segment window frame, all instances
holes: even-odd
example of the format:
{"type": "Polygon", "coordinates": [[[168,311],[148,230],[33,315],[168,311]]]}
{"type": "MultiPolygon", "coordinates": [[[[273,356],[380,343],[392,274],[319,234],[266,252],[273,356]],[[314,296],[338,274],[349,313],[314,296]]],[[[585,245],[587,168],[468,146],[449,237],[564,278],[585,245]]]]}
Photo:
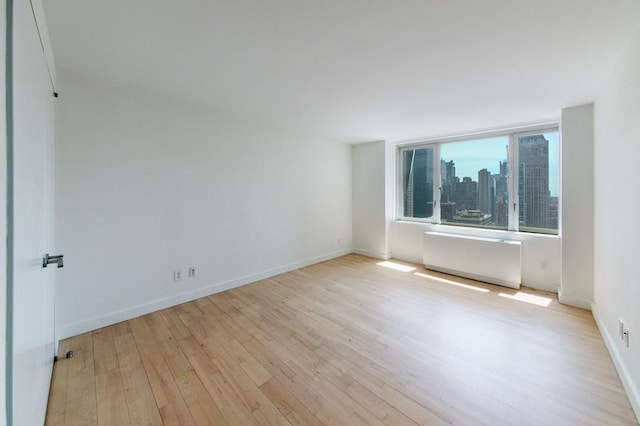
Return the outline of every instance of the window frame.
{"type": "MultiPolygon", "coordinates": [[[[463,227],[479,230],[515,232],[550,235],[560,235],[560,222],[557,229],[547,228],[519,227],[519,156],[518,138],[543,133],[558,133],[557,156],[560,161],[561,141],[559,121],[553,121],[529,126],[498,129],[493,131],[469,133],[418,140],[400,143],[396,145],[396,187],[397,191],[396,204],[396,220],[401,221],[463,227]],[[487,227],[456,223],[442,222],[440,206],[442,177],[441,168],[440,148],[443,144],[478,141],[494,137],[508,137],[508,151],[506,159],[508,163],[507,184],[509,195],[508,223],[506,228],[487,227]],[[423,148],[433,148],[433,213],[431,217],[425,218],[408,217],[404,215],[404,203],[403,166],[402,162],[403,152],[423,148]]],[[[558,184],[561,184],[561,162],[558,160],[558,184]]],[[[561,194],[558,193],[558,210],[561,210],[561,194]]]]}
{"type": "MultiPolygon", "coordinates": [[[[552,235],[559,235],[560,231],[560,225],[558,222],[558,229],[520,226],[519,221],[519,208],[520,204],[519,199],[519,179],[515,178],[514,188],[517,206],[514,220],[517,226],[516,232],[552,235]]],[[[515,132],[511,134],[511,139],[510,146],[518,146],[518,141],[520,137],[534,136],[543,133],[558,132],[558,160],[560,160],[561,136],[559,125],[554,126],[556,127],[544,127],[540,129],[527,129],[529,130],[515,132]]],[[[515,160],[513,164],[518,164],[519,160],[519,148],[514,149],[515,160]]],[[[558,179],[560,185],[561,166],[560,161],[558,161],[559,174],[558,179]]],[[[560,194],[558,194],[558,208],[560,205],[560,194]]]]}
{"type": "Polygon", "coordinates": [[[440,192],[436,180],[436,176],[440,176],[440,166],[439,161],[435,161],[436,158],[439,158],[440,152],[439,146],[431,143],[425,144],[417,144],[398,146],[396,161],[397,190],[399,195],[397,199],[396,211],[402,213],[398,216],[398,220],[409,220],[414,222],[433,223],[440,220],[440,213],[439,204],[440,192]],[[424,218],[408,217],[404,217],[404,199],[403,164],[403,152],[410,150],[420,149],[423,148],[433,148],[433,170],[434,174],[433,185],[433,213],[431,217],[424,218]]]}

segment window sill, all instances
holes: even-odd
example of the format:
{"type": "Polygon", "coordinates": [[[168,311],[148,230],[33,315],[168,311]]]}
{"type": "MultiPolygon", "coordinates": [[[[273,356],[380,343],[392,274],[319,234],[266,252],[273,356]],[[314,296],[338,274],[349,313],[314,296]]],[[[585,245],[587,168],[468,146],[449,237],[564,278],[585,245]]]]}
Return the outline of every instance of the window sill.
{"type": "Polygon", "coordinates": [[[489,229],[452,225],[454,224],[438,224],[432,221],[409,220],[403,219],[396,219],[394,223],[405,225],[411,225],[422,226],[425,230],[430,230],[445,233],[449,233],[458,235],[480,237],[486,238],[511,239],[520,241],[532,238],[546,238],[559,239],[561,235],[557,234],[514,231],[498,229],[489,229]]]}

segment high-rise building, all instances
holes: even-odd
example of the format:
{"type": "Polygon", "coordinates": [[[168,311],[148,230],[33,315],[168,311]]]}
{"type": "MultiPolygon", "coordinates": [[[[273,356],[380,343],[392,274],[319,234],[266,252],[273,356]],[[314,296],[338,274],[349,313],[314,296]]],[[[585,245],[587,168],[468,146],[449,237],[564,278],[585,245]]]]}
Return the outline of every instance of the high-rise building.
{"type": "Polygon", "coordinates": [[[495,208],[494,225],[502,227],[508,227],[508,202],[502,199],[498,199],[495,204],[495,208]]]}
{"type": "Polygon", "coordinates": [[[441,215],[441,220],[444,222],[448,222],[452,221],[457,212],[456,207],[456,203],[454,202],[442,202],[440,203],[441,215]]]}
{"type": "Polygon", "coordinates": [[[495,225],[505,227],[508,225],[508,179],[506,175],[499,174],[501,175],[493,175],[495,184],[494,213],[493,211],[495,225]]]}
{"type": "Polygon", "coordinates": [[[521,226],[539,228],[549,228],[549,154],[548,149],[549,141],[542,135],[518,137],[519,143],[519,221],[521,226]]]}
{"type": "MultiPolygon", "coordinates": [[[[506,160],[499,162],[499,175],[493,175],[493,178],[495,187],[493,203],[494,210],[493,211],[493,218],[495,226],[508,227],[508,202],[509,204],[508,195],[508,164],[506,160]]],[[[506,146],[506,153],[508,158],[508,146],[506,146]]]]}
{"type": "MultiPolygon", "coordinates": [[[[507,161],[500,161],[499,166],[499,170],[500,170],[499,174],[503,176],[507,176],[508,169],[507,165],[507,161]]],[[[508,145],[507,147],[507,152],[508,150],[508,145]]]]}
{"type": "Polygon", "coordinates": [[[478,203],[477,201],[478,210],[482,211],[483,213],[487,213],[491,214],[492,210],[491,205],[492,196],[491,195],[491,190],[493,186],[490,172],[486,168],[478,171],[478,182],[477,186],[478,192],[477,191],[478,203]]]}
{"type": "Polygon", "coordinates": [[[433,148],[418,149],[404,151],[403,158],[403,165],[405,172],[404,181],[405,195],[404,215],[408,217],[425,218],[433,215],[433,148]]]}
{"type": "Polygon", "coordinates": [[[554,229],[558,229],[558,218],[559,208],[558,197],[551,196],[549,200],[549,215],[548,219],[549,223],[549,228],[554,229]]]}
{"type": "Polygon", "coordinates": [[[456,202],[458,210],[477,210],[477,182],[473,181],[470,177],[465,177],[460,181],[456,182],[456,192],[454,201],[456,202]]]}
{"type": "Polygon", "coordinates": [[[456,180],[456,170],[454,161],[450,161],[446,162],[443,160],[441,160],[441,202],[449,202],[455,198],[456,180]]]}

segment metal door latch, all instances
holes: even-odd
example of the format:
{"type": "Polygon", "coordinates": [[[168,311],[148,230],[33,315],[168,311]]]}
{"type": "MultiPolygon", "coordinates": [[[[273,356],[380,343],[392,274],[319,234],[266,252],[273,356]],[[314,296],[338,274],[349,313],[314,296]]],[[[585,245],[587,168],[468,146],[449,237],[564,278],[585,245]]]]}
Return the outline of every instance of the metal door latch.
{"type": "Polygon", "coordinates": [[[61,268],[64,266],[63,263],[63,256],[65,255],[59,255],[51,256],[47,253],[43,258],[42,268],[46,268],[49,264],[57,264],[57,268],[61,268]]]}

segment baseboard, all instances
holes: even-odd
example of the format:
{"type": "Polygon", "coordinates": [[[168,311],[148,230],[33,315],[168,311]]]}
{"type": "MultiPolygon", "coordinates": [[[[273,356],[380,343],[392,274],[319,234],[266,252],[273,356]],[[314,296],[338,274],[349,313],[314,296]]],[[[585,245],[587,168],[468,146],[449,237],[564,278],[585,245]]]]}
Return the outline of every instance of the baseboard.
{"type": "Polygon", "coordinates": [[[592,310],[592,303],[590,300],[579,298],[564,295],[561,290],[558,293],[558,299],[561,304],[569,305],[575,307],[587,310],[592,310]]]}
{"type": "Polygon", "coordinates": [[[407,262],[416,264],[423,265],[423,260],[421,257],[403,256],[396,255],[395,253],[392,253],[390,257],[393,258],[407,262]]]}
{"type": "Polygon", "coordinates": [[[630,374],[615,342],[605,325],[596,307],[595,303],[591,303],[591,309],[592,313],[606,346],[613,361],[616,369],[626,391],[632,407],[639,422],[640,422],[640,390],[630,374]]]}
{"type": "Polygon", "coordinates": [[[184,303],[203,297],[238,287],[297,269],[353,253],[353,249],[346,249],[284,265],[257,273],[210,285],[205,287],[138,305],[62,326],[58,330],[58,339],[64,339],[134,318],[166,308],[184,303]]]}
{"type": "Polygon", "coordinates": [[[355,248],[353,251],[353,253],[377,259],[385,260],[389,260],[391,257],[389,254],[385,253],[381,253],[368,250],[355,248]]]}

